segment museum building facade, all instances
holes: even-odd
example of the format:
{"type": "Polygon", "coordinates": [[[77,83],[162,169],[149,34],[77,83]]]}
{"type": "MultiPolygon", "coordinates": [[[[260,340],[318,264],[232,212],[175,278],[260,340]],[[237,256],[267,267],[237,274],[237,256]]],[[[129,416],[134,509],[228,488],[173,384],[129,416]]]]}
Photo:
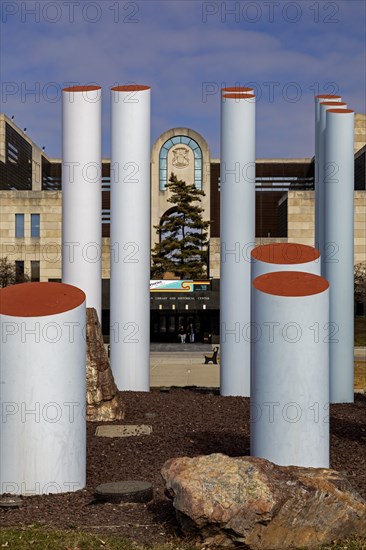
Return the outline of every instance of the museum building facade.
{"type": "MultiPolygon", "coordinates": [[[[210,220],[207,271],[206,280],[193,281],[181,288],[172,288],[151,286],[151,340],[158,342],[178,342],[178,326],[193,324],[196,332],[196,341],[217,342],[219,333],[220,241],[220,159],[210,157],[210,149],[204,138],[194,130],[181,127],[165,131],[153,144],[151,155],[151,249],[159,239],[156,229],[163,214],[172,210],[172,204],[168,201],[170,193],[166,186],[171,172],[206,193],[202,199],[203,219],[210,220]]],[[[61,160],[48,157],[44,150],[36,145],[10,118],[2,113],[0,122],[0,257],[7,257],[10,262],[14,262],[19,276],[25,271],[33,281],[61,281],[61,213],[62,209],[61,160]]],[[[314,158],[256,159],[256,244],[276,242],[290,242],[314,245],[314,158]]],[[[354,201],[355,223],[354,229],[355,265],[366,261],[366,114],[357,114],[355,118],[355,190],[354,201]]],[[[104,335],[109,333],[110,221],[110,186],[111,168],[109,159],[102,159],[102,213],[101,217],[102,241],[102,321],[104,335]]]]}

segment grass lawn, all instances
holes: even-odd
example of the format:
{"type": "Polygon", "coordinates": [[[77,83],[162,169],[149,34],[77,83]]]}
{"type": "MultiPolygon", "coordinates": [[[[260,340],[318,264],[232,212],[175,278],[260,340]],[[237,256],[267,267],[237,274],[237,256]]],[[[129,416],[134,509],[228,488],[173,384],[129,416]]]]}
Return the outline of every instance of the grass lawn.
{"type": "Polygon", "coordinates": [[[366,345],[366,317],[356,317],[355,320],[355,328],[354,345],[357,347],[365,347],[366,345]]]}
{"type": "MultiPolygon", "coordinates": [[[[6,548],[10,550],[22,550],[26,549],[43,550],[94,550],[103,548],[109,550],[147,550],[147,548],[139,545],[132,541],[120,537],[116,535],[99,535],[77,530],[59,531],[61,530],[51,530],[34,526],[29,526],[22,528],[0,528],[0,548],[6,548]]],[[[197,550],[192,546],[184,545],[178,541],[175,543],[153,546],[148,550],[197,550]]]]}
{"type": "MultiPolygon", "coordinates": [[[[109,550],[195,550],[203,548],[201,543],[196,546],[186,544],[177,539],[167,544],[150,547],[149,548],[138,545],[134,542],[129,540],[123,539],[117,536],[99,535],[89,533],[81,531],[62,531],[50,530],[33,526],[21,528],[0,528],[0,548],[6,548],[10,550],[22,550],[26,549],[43,550],[94,550],[103,548],[109,550]]],[[[339,543],[334,543],[328,546],[323,546],[318,550],[366,550],[366,539],[353,538],[339,543]]]]}

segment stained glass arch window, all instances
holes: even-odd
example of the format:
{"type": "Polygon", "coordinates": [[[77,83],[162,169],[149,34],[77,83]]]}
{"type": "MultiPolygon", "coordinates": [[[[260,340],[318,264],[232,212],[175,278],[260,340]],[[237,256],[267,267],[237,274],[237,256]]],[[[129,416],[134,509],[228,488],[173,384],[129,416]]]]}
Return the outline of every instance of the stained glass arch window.
{"type": "Polygon", "coordinates": [[[175,145],[182,144],[187,146],[192,150],[194,157],[194,183],[197,189],[202,190],[202,152],[198,143],[192,138],[182,135],[171,137],[166,141],[161,148],[159,158],[159,187],[160,191],[165,191],[168,178],[168,162],[167,162],[169,150],[175,145]]]}

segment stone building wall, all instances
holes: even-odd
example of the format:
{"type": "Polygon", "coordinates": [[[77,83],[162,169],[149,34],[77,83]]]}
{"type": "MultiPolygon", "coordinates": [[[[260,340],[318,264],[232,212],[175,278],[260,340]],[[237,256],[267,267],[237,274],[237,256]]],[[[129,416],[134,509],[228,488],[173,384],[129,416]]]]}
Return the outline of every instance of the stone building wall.
{"type": "Polygon", "coordinates": [[[46,281],[61,278],[61,192],[23,191],[0,191],[0,234],[1,256],[7,256],[10,262],[14,262],[18,260],[24,260],[25,272],[30,273],[30,260],[40,261],[40,281],[46,281]],[[40,214],[40,238],[31,238],[31,213],[40,214]],[[17,213],[24,214],[24,238],[15,238],[15,217],[17,213]]]}
{"type": "MultiPolygon", "coordinates": [[[[167,210],[171,209],[174,205],[167,201],[172,193],[160,190],[159,185],[160,178],[159,163],[159,157],[161,149],[166,141],[177,136],[183,136],[195,140],[202,152],[202,189],[205,193],[201,203],[203,210],[203,219],[209,219],[210,205],[210,156],[208,144],[201,135],[189,128],[175,128],[165,132],[157,139],[152,148],[151,161],[151,249],[158,242],[159,238],[154,227],[159,225],[161,217],[167,210]]],[[[169,151],[167,159],[167,178],[169,179],[171,171],[179,178],[184,180],[188,183],[194,183],[194,176],[195,158],[189,146],[179,144],[172,147],[169,151]],[[184,167],[184,162],[180,163],[174,161],[183,159],[186,163],[184,167]],[[179,155],[183,151],[184,155],[179,155]]]]}
{"type": "MultiPolygon", "coordinates": [[[[279,239],[256,239],[256,245],[265,244],[273,242],[294,242],[314,246],[314,224],[315,220],[314,205],[314,191],[290,191],[287,198],[288,204],[288,237],[279,239]]],[[[355,191],[354,202],[354,265],[366,261],[366,191],[355,191]]],[[[211,238],[210,243],[210,277],[219,278],[220,274],[220,238],[211,238]]]]}
{"type": "Polygon", "coordinates": [[[366,143],[366,114],[355,114],[355,118],[354,141],[354,152],[356,152],[362,148],[366,143]]]}
{"type": "MultiPolygon", "coordinates": [[[[25,270],[30,273],[30,260],[40,260],[40,280],[61,279],[61,222],[62,200],[61,192],[45,191],[0,191],[0,257],[7,256],[10,261],[23,260],[25,264],[25,270]],[[15,213],[23,213],[25,217],[25,238],[15,238],[15,213]],[[30,230],[30,213],[40,213],[40,239],[32,238],[30,230]]],[[[256,239],[256,245],[271,242],[296,242],[304,244],[313,245],[314,239],[314,191],[290,191],[288,195],[288,237],[280,239],[256,239]]],[[[355,208],[355,264],[366,261],[366,191],[356,191],[354,200],[355,208]]],[[[210,238],[210,277],[219,278],[220,274],[220,238],[210,238]]],[[[109,238],[102,238],[102,279],[109,279],[110,273],[110,261],[109,238]]]]}
{"type": "MultiPolygon", "coordinates": [[[[314,245],[314,222],[315,218],[314,209],[314,191],[292,191],[288,193],[288,242],[297,242],[303,244],[314,245]]],[[[366,191],[355,191],[354,198],[354,264],[366,261],[366,191]]]]}

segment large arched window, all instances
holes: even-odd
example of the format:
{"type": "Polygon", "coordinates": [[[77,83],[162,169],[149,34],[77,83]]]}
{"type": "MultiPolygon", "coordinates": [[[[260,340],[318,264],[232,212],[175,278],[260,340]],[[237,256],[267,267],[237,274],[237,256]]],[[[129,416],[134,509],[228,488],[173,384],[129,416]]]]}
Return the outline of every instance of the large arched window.
{"type": "Polygon", "coordinates": [[[202,152],[200,147],[195,140],[187,136],[179,135],[181,136],[175,136],[167,140],[163,145],[160,151],[159,160],[159,187],[161,191],[165,191],[168,177],[167,170],[168,166],[167,163],[167,159],[169,151],[174,145],[183,144],[189,147],[192,151],[194,155],[194,183],[196,188],[200,190],[202,189],[202,152]]]}

